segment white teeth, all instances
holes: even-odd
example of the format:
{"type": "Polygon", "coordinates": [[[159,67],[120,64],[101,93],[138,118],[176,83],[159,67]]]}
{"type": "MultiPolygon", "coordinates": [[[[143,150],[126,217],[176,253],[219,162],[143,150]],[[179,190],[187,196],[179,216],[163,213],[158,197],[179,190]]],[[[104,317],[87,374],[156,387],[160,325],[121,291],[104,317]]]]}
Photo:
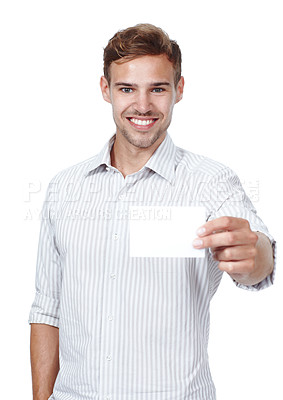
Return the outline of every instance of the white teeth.
{"type": "Polygon", "coordinates": [[[131,118],[130,121],[137,125],[141,125],[143,126],[148,125],[154,122],[154,120],[140,120],[133,118],[131,118]]]}

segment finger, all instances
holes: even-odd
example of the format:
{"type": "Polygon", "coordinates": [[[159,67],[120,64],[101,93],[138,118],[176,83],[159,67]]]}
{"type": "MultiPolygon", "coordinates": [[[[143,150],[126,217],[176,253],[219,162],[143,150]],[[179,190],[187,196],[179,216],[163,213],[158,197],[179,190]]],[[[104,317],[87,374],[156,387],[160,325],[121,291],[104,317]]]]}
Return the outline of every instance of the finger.
{"type": "Polygon", "coordinates": [[[254,246],[244,245],[240,246],[238,246],[228,247],[223,249],[217,250],[217,249],[213,252],[213,256],[214,260],[219,261],[235,261],[247,259],[256,257],[257,250],[254,246]]]}
{"type": "Polygon", "coordinates": [[[255,265],[255,261],[252,259],[246,259],[248,260],[234,261],[223,261],[219,262],[218,267],[221,270],[226,272],[230,274],[250,274],[254,269],[255,265]]]}
{"type": "Polygon", "coordinates": [[[209,248],[209,247],[213,249],[219,247],[226,247],[242,245],[249,244],[254,244],[258,238],[257,235],[250,231],[233,231],[229,232],[224,232],[213,234],[203,237],[195,239],[193,243],[194,247],[199,249],[204,248],[209,248]]]}
{"type": "Polygon", "coordinates": [[[245,219],[233,217],[225,216],[223,217],[217,218],[213,220],[209,221],[197,230],[197,234],[202,237],[205,236],[209,235],[215,232],[224,231],[228,231],[244,229],[244,228],[249,229],[250,227],[249,222],[245,219]]]}

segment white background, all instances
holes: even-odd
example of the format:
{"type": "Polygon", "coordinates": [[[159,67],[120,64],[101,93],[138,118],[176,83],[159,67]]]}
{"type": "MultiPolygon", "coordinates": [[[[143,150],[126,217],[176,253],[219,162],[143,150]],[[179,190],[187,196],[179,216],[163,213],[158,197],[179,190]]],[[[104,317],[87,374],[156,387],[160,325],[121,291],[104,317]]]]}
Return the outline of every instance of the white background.
{"type": "MultiPolygon", "coordinates": [[[[282,108],[283,104],[282,57],[282,2],[273,0],[201,1],[182,1],[166,2],[162,0],[135,2],[129,1],[103,2],[89,1],[17,1],[1,1],[0,20],[1,172],[1,276],[0,287],[1,327],[1,399],[31,399],[28,314],[34,295],[34,281],[39,222],[39,212],[49,180],[60,170],[95,155],[114,131],[110,105],[102,100],[99,87],[99,79],[102,73],[102,49],[117,30],[143,22],[149,22],[162,27],[172,38],[177,40],[183,52],[183,73],[186,82],[184,98],[175,108],[173,121],[169,131],[176,145],[221,161],[236,171],[250,194],[259,213],[280,245],[282,238],[281,227],[282,177],[282,108]]],[[[225,276],[211,304],[211,331],[209,349],[212,374],[217,388],[218,400],[262,400],[283,398],[282,387],[282,307],[283,303],[281,261],[279,257],[275,286],[258,293],[250,293],[235,287],[229,277],[225,276]]]]}

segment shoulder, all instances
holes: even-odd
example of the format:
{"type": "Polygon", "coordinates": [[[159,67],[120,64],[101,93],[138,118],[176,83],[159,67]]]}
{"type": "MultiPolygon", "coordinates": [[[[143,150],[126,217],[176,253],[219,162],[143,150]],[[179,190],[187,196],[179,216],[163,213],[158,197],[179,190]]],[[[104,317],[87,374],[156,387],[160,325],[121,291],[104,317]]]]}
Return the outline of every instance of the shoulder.
{"type": "Polygon", "coordinates": [[[76,196],[81,190],[85,181],[85,179],[92,166],[97,162],[97,155],[90,158],[68,167],[60,171],[50,180],[46,191],[44,204],[48,203],[50,208],[59,208],[62,203],[67,200],[69,201],[74,198],[76,198],[76,196]]]}
{"type": "Polygon", "coordinates": [[[199,174],[208,178],[212,178],[224,174],[234,174],[234,172],[227,166],[215,160],[200,154],[194,153],[182,148],[176,146],[176,167],[183,170],[187,173],[192,174],[199,174]]]}
{"type": "Polygon", "coordinates": [[[95,164],[98,157],[98,153],[97,155],[73,165],[61,170],[55,175],[53,177],[50,182],[50,184],[60,184],[60,185],[72,182],[72,183],[76,183],[82,180],[87,174],[90,170],[91,166],[95,164]]]}

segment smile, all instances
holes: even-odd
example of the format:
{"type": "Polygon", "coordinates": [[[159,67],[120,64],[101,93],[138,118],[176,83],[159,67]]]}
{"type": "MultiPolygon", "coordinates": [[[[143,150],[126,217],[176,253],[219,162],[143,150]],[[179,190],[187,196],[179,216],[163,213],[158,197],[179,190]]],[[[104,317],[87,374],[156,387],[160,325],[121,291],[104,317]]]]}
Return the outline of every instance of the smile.
{"type": "Polygon", "coordinates": [[[140,129],[152,127],[158,119],[157,118],[149,119],[143,119],[131,118],[127,118],[131,124],[132,125],[137,128],[140,129]]]}

